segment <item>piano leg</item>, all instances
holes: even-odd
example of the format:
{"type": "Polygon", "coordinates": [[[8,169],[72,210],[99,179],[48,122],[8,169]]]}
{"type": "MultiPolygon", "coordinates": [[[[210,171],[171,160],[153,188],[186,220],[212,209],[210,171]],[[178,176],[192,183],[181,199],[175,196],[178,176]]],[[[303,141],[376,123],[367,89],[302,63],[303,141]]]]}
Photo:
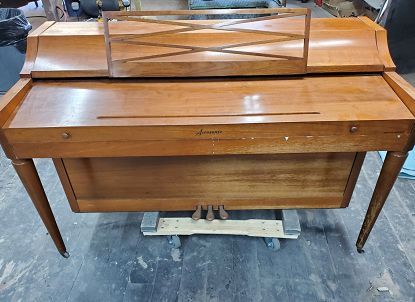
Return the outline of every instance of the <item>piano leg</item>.
{"type": "Polygon", "coordinates": [[[369,235],[394,184],[405,161],[409,153],[399,152],[388,152],[383,165],[374,191],[362,226],[356,243],[357,250],[359,253],[363,252],[363,247],[369,235]]]}
{"type": "Polygon", "coordinates": [[[32,159],[14,159],[12,162],[14,167],[39,214],[44,224],[52,238],[58,250],[63,257],[67,258],[69,255],[66,250],[66,248],[57,225],[44,190],[32,159]]]}

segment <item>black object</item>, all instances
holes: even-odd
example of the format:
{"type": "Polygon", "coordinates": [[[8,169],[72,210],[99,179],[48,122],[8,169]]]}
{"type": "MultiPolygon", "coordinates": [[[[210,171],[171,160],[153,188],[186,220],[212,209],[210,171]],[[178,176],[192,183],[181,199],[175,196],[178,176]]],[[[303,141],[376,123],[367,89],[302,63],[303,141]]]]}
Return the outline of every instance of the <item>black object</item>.
{"type": "Polygon", "coordinates": [[[388,31],[388,42],[391,55],[397,67],[397,71],[400,73],[406,73],[415,72],[415,20],[414,16],[415,8],[415,0],[390,0],[385,2],[385,6],[382,10],[387,10],[380,18],[380,24],[384,26],[388,31]]]}
{"type": "Polygon", "coordinates": [[[29,23],[21,10],[12,8],[0,8],[0,47],[5,46],[17,44],[17,43],[26,39],[29,32],[32,28],[31,24],[29,23]]]}
{"type": "Polygon", "coordinates": [[[5,93],[9,89],[10,89],[19,78],[19,73],[24,63],[27,43],[27,36],[32,27],[23,14],[22,10],[11,8],[0,8],[0,95],[5,93]]]}
{"type": "Polygon", "coordinates": [[[0,3],[0,8],[18,8],[26,5],[30,2],[34,2],[37,8],[39,6],[38,1],[39,0],[1,0],[0,3]]]}
{"type": "MultiPolygon", "coordinates": [[[[80,0],[80,4],[82,9],[84,13],[92,17],[98,17],[99,15],[99,9],[97,5],[97,1],[95,0],[80,0]]],[[[102,4],[102,10],[105,11],[118,11],[119,9],[119,4],[118,0],[101,0],[102,4]]]]}

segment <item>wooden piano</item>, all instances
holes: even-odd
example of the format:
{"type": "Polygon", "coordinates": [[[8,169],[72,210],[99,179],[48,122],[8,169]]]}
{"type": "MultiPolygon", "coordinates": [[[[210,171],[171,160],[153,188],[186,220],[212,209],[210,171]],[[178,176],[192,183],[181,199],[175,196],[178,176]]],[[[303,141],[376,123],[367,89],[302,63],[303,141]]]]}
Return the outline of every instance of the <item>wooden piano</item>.
{"type": "Polygon", "coordinates": [[[348,206],[367,151],[384,150],[388,152],[356,244],[361,251],[404,162],[415,141],[415,89],[394,72],[395,67],[389,54],[385,30],[366,18],[336,19],[311,19],[308,9],[261,9],[249,10],[105,12],[103,23],[45,23],[28,37],[27,58],[18,82],[0,101],[1,145],[13,164],[58,250],[64,257],[68,254],[33,162],[33,158],[52,158],[73,212],[154,211],[179,211],[222,207],[226,210],[308,208],[343,208],[348,206]],[[227,19],[228,15],[255,14],[255,19],[227,19]]]}

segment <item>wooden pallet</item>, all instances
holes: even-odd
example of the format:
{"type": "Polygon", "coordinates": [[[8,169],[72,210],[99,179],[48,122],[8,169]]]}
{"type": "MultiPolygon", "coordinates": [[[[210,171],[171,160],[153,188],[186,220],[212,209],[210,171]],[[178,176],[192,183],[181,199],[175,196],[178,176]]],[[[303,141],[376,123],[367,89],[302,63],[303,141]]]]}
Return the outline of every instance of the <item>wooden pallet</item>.
{"type": "Polygon", "coordinates": [[[141,225],[141,231],[145,236],[180,235],[208,234],[223,235],[241,235],[257,237],[272,238],[297,239],[299,237],[301,230],[297,213],[295,210],[282,210],[282,220],[276,220],[253,219],[241,220],[216,220],[210,221],[202,219],[196,221],[191,218],[160,218],[160,212],[145,212],[141,225]]]}

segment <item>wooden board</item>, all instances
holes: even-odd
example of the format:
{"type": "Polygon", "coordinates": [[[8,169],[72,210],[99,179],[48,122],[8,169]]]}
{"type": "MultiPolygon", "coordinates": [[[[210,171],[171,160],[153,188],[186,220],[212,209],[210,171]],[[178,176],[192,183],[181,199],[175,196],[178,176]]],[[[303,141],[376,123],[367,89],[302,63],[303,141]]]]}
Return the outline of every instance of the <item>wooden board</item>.
{"type": "Polygon", "coordinates": [[[205,10],[199,11],[153,11],[107,12],[103,13],[108,68],[110,77],[190,77],[207,76],[305,74],[307,69],[308,50],[310,27],[310,10],[301,8],[295,9],[286,9],[274,8],[270,9],[205,10]],[[272,20],[276,24],[283,18],[303,17],[303,27],[295,32],[256,29],[255,23],[272,20]],[[109,24],[114,21],[125,23],[153,24],[151,31],[142,33],[114,34],[109,24]],[[268,14],[266,16],[241,20],[221,20],[208,24],[196,24],[186,19],[192,16],[215,16],[230,15],[235,16],[247,14],[268,14]],[[300,49],[294,54],[290,51],[273,47],[271,51],[264,51],[260,48],[266,44],[276,45],[287,41],[294,41],[300,44],[300,49]],[[159,19],[167,16],[180,16],[181,20],[159,19]],[[163,30],[156,27],[163,24],[163,30]]]}
{"type": "MultiPolygon", "coordinates": [[[[385,68],[384,64],[392,64],[380,58],[387,58],[387,46],[383,45],[386,41],[376,39],[381,35],[380,31],[376,30],[362,20],[354,18],[340,20],[332,19],[311,19],[309,50],[307,66],[307,72],[311,73],[342,72],[382,72],[385,68]]],[[[69,23],[55,23],[39,36],[39,48],[38,55],[33,69],[32,76],[37,77],[105,77],[109,75],[106,55],[103,24],[84,22],[80,23],[73,22],[69,23]]],[[[247,29],[266,30],[299,33],[304,26],[304,20],[289,18],[276,20],[266,20],[249,24],[242,24],[238,26],[247,29]]],[[[132,34],[136,35],[165,30],[173,25],[154,24],[124,21],[109,24],[110,31],[115,35],[121,35],[132,34]]],[[[283,53],[293,56],[301,55],[302,45],[293,40],[279,43],[261,45],[260,51],[266,53],[283,53]]],[[[236,35],[236,39],[247,39],[247,34],[230,32],[226,33],[215,34],[216,38],[228,39],[236,35]]],[[[215,60],[215,56],[200,53],[191,55],[197,61],[215,60]]],[[[134,48],[128,51],[126,47],[116,50],[112,53],[118,58],[125,50],[129,54],[134,48]]],[[[187,20],[195,24],[212,24],[212,20],[187,20]]],[[[205,31],[198,34],[205,41],[210,41],[203,36],[214,35],[213,31],[205,31]]],[[[221,53],[220,57],[224,60],[230,60],[230,54],[221,53]]],[[[189,36],[186,32],[174,36],[183,39],[189,36]]],[[[254,46],[247,46],[245,51],[257,51],[254,46]]],[[[146,49],[141,47],[142,51],[154,51],[154,47],[146,49]]],[[[260,35],[251,34],[248,36],[258,39],[260,35]]],[[[255,61],[255,56],[250,58],[255,61]]]]}
{"type": "Polygon", "coordinates": [[[143,232],[144,235],[149,236],[172,235],[214,234],[219,235],[240,235],[258,237],[272,237],[288,239],[297,239],[300,234],[290,235],[284,233],[282,221],[278,220],[264,220],[258,219],[236,220],[218,220],[208,221],[203,219],[196,221],[190,218],[160,218],[158,227],[156,232],[143,232]]]}
{"type": "Polygon", "coordinates": [[[355,157],[355,153],[320,153],[312,154],[263,155],[227,156],[156,157],[64,159],[63,163],[79,207],[80,211],[117,211],[192,210],[198,205],[224,205],[228,209],[242,209],[318,207],[341,207],[346,187],[355,157]]]}
{"type": "Polygon", "coordinates": [[[280,78],[270,78],[211,80],[167,80],[147,81],[143,80],[107,81],[92,80],[46,81],[36,82],[13,117],[6,126],[10,128],[36,128],[102,126],[144,126],[230,124],[253,124],[283,122],[377,121],[414,119],[412,115],[392,89],[380,75],[358,75],[354,76],[342,76],[295,78],[284,79],[280,78]],[[376,98],[372,97],[376,90],[376,98]]]}
{"type": "Polygon", "coordinates": [[[168,155],[253,154],[276,153],[364,151],[383,149],[398,151],[405,149],[412,130],[413,116],[392,89],[381,76],[362,75],[358,76],[344,76],[279,79],[264,78],[247,80],[233,79],[221,80],[173,81],[75,81],[36,81],[18,109],[5,124],[4,135],[8,142],[14,144],[14,151],[17,157],[88,157],[168,155]],[[377,98],[372,97],[373,91],[377,91],[377,98]]]}

